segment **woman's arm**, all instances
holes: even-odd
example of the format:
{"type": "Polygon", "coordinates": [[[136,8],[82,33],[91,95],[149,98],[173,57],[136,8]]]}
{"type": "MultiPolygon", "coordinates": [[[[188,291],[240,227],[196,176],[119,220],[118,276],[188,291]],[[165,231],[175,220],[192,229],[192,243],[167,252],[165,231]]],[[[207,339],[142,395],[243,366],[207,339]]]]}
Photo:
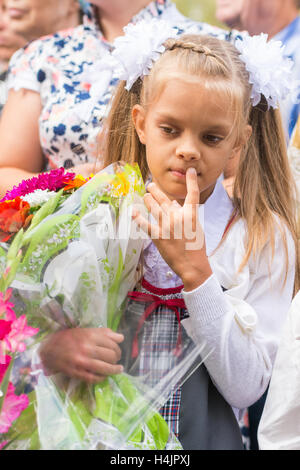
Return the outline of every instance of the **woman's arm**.
{"type": "Polygon", "coordinates": [[[42,107],[40,95],[36,92],[29,90],[22,89],[18,91],[10,90],[8,100],[4,108],[0,121],[0,197],[3,197],[6,191],[26,178],[29,178],[42,171],[43,165],[43,155],[39,138],[39,126],[38,122],[42,107]]]}

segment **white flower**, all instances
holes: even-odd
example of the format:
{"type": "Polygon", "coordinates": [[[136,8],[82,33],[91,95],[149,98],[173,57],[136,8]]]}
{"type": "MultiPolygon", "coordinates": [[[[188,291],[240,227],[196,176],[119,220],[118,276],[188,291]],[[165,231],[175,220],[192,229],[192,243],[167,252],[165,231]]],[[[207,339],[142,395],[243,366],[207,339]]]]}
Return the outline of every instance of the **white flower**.
{"type": "Polygon", "coordinates": [[[39,206],[43,204],[56,194],[56,192],[47,190],[36,189],[35,191],[24,196],[22,196],[22,199],[30,204],[31,207],[34,207],[39,206]]]}
{"type": "Polygon", "coordinates": [[[249,73],[249,82],[253,85],[251,98],[254,107],[260,102],[262,94],[266,99],[269,107],[277,108],[279,101],[283,99],[296,88],[292,78],[293,61],[283,56],[284,47],[280,41],[268,40],[267,33],[255,36],[250,36],[246,35],[241,39],[237,39],[235,46],[239,50],[241,59],[245,64],[246,68],[249,73]]]}
{"type": "Polygon", "coordinates": [[[117,38],[114,43],[115,49],[111,54],[119,62],[118,72],[119,78],[126,81],[126,89],[130,90],[135,81],[140,77],[148,75],[154,63],[165,50],[163,43],[168,39],[177,36],[177,30],[164,20],[154,19],[150,21],[142,20],[135,25],[130,24],[124,28],[125,35],[117,38]]]}

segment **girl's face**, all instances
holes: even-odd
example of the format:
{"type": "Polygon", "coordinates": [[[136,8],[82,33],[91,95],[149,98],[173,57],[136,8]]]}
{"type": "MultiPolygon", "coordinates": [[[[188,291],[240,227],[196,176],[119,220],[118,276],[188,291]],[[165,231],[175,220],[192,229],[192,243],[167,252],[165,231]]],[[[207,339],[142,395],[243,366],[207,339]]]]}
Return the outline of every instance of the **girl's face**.
{"type": "Polygon", "coordinates": [[[73,17],[79,10],[79,2],[76,0],[5,0],[5,5],[7,13],[10,18],[10,22],[12,27],[15,32],[22,34],[29,40],[45,35],[53,33],[61,29],[67,28],[75,25],[70,23],[70,17],[73,17]]]}
{"type": "Polygon", "coordinates": [[[184,78],[171,78],[166,84],[160,95],[146,110],[141,105],[136,105],[133,110],[133,118],[140,141],[146,146],[146,154],[148,166],[153,180],[170,199],[176,199],[179,203],[183,202],[186,196],[186,172],[189,167],[194,167],[198,174],[198,183],[201,194],[199,202],[203,203],[212,192],[217,180],[224,170],[229,159],[241,150],[241,145],[236,144],[236,135],[233,130],[235,114],[231,111],[228,98],[207,90],[201,82],[188,80],[184,78]]]}

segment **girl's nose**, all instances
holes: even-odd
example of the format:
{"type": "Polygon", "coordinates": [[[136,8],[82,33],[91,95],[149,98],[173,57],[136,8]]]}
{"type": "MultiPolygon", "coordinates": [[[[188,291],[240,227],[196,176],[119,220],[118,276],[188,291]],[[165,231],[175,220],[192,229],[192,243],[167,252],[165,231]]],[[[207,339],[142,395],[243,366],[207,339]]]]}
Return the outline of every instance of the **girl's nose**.
{"type": "Polygon", "coordinates": [[[183,141],[177,146],[176,153],[177,157],[188,161],[195,160],[199,160],[201,155],[200,152],[199,146],[191,139],[187,139],[183,141]]]}

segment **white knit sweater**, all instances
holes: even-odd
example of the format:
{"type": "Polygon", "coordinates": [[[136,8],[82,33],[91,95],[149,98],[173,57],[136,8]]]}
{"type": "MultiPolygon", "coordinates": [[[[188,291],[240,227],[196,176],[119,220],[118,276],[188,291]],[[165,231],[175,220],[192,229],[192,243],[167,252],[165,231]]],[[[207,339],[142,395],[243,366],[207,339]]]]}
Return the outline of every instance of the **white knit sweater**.
{"type": "MultiPolygon", "coordinates": [[[[232,226],[226,238],[219,248],[215,251],[221,239],[232,211],[232,204],[219,180],[215,190],[204,206],[204,227],[207,251],[212,269],[213,275],[195,290],[183,294],[190,318],[183,320],[182,324],[195,343],[201,345],[206,344],[204,352],[210,353],[205,361],[205,365],[215,385],[227,401],[236,410],[246,408],[258,400],[268,386],[280,338],[281,330],[291,303],[293,293],[295,260],[295,248],[291,234],[286,230],[289,260],[289,268],[285,284],[285,257],[284,246],[279,227],[275,239],[275,252],[272,260],[271,244],[267,244],[262,252],[256,259],[250,257],[249,263],[238,273],[239,267],[244,256],[246,228],[244,222],[240,220],[232,226]]],[[[174,287],[183,283],[161,258],[153,242],[145,250],[145,277],[147,281],[156,286],[165,288],[174,287]]]]}

